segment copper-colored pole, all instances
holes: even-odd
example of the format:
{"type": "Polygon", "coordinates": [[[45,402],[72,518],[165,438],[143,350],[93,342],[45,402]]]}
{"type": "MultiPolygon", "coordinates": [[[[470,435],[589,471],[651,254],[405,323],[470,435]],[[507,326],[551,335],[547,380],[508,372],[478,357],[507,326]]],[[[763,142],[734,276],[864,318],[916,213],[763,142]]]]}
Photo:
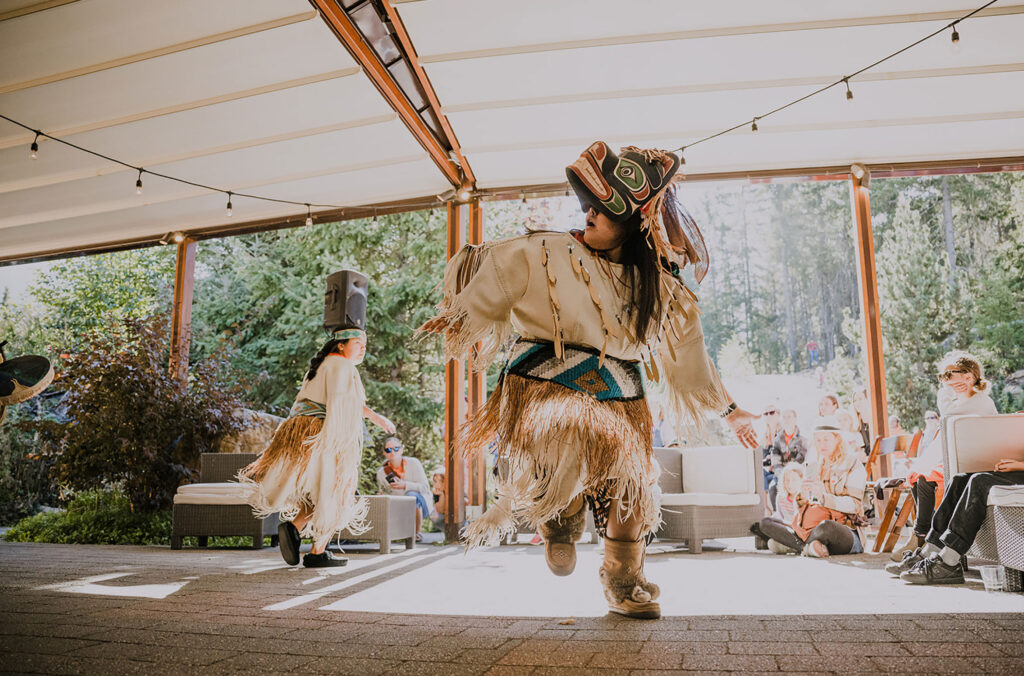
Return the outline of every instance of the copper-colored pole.
{"type": "Polygon", "coordinates": [[[861,287],[862,314],[865,328],[865,345],[867,360],[868,394],[871,405],[871,431],[873,436],[888,436],[887,398],[875,255],[872,231],[869,192],[870,172],[866,169],[861,179],[851,174],[851,194],[859,262],[858,271],[861,287]]]}
{"type": "MultiPolygon", "coordinates": [[[[445,456],[445,478],[447,501],[445,512],[445,540],[450,543],[458,542],[460,535],[460,528],[465,519],[465,508],[464,499],[465,487],[463,458],[456,454],[455,438],[459,428],[464,419],[465,413],[463,409],[465,364],[456,360],[450,360],[445,363],[445,399],[444,430],[445,456]]],[[[462,245],[462,206],[453,202],[447,202],[447,259],[449,260],[458,252],[462,245]]]]}
{"type": "MultiPolygon", "coordinates": [[[[486,505],[486,462],[484,456],[477,456],[470,459],[468,463],[469,504],[484,509],[486,505]]],[[[485,372],[476,372],[472,355],[468,361],[468,386],[469,414],[473,415],[483,407],[486,393],[485,372]]],[[[468,204],[469,212],[468,244],[481,244],[483,240],[483,227],[482,210],[479,200],[474,199],[468,204]]],[[[481,347],[478,342],[477,348],[481,347]]]]}
{"type": "Polygon", "coordinates": [[[190,336],[194,281],[194,272],[197,242],[187,237],[177,244],[177,252],[174,287],[174,295],[171,326],[169,371],[171,376],[177,379],[184,385],[187,379],[190,344],[190,336]]]}
{"type": "Polygon", "coordinates": [[[458,166],[448,157],[446,150],[442,148],[386,69],[349,18],[336,2],[329,0],[312,0],[328,23],[370,80],[374,84],[423,148],[427,151],[433,161],[441,170],[453,186],[459,187],[463,182],[458,166]]]}

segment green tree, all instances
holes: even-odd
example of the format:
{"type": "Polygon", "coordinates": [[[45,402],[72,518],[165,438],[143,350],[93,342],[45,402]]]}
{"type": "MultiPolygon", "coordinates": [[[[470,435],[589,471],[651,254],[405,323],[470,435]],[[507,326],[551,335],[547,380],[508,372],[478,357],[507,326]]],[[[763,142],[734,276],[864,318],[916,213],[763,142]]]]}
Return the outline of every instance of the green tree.
{"type": "Polygon", "coordinates": [[[904,421],[922,421],[924,410],[935,407],[935,364],[947,350],[965,345],[966,336],[957,333],[957,326],[966,326],[964,302],[957,291],[948,286],[948,263],[937,240],[936,228],[927,224],[919,212],[913,209],[911,199],[903,196],[900,200],[887,237],[878,254],[878,275],[881,321],[885,329],[884,340],[886,375],[891,409],[904,421]]]}

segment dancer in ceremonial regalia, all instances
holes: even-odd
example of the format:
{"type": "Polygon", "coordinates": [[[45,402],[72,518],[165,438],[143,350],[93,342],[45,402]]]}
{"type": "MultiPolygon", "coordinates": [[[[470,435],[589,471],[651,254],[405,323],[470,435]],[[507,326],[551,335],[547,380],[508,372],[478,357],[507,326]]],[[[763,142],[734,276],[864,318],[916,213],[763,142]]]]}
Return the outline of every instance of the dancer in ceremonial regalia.
{"type": "Polygon", "coordinates": [[[705,349],[696,296],[679,278],[680,268],[693,263],[698,282],[707,271],[707,252],[695,223],[677,201],[671,183],[680,159],[669,152],[626,147],[617,156],[604,142],[594,142],[566,172],[586,214],[586,229],[569,233],[540,232],[464,248],[448,263],[439,314],[421,329],[446,334],[449,358],[463,358],[481,342],[473,363],[485,369],[514,333],[518,334],[496,389],[483,408],[461,431],[457,443],[462,453],[480,454],[494,441],[509,469],[499,482],[497,504],[469,526],[465,534],[470,546],[498,539],[522,520],[538,528],[544,537],[547,562],[554,573],[565,576],[575,569],[575,544],[583,530],[585,499],[605,540],[605,554],[600,576],[611,611],[632,617],[659,618],[658,588],[643,577],[644,539],[661,521],[654,488],[659,469],[652,455],[652,418],[644,394],[641,369],[651,381],[665,380],[668,409],[677,421],[703,422],[708,412],[723,416],[745,445],[756,446],[751,414],[736,407],[726,392],[705,349]]]}
{"type": "Polygon", "coordinates": [[[289,565],[298,565],[301,536],[313,538],[312,550],[302,559],[305,567],[328,567],[345,565],[348,559],[333,556],[326,548],[332,536],[345,527],[357,533],[365,529],[366,502],[357,496],[360,463],[363,447],[363,417],[367,417],[390,435],[396,430],[392,423],[365,406],[365,393],[356,366],[362,362],[366,348],[365,319],[365,298],[364,294],[353,315],[348,314],[345,328],[338,329],[312,360],[289,416],[276,431],[271,443],[259,458],[240,472],[238,480],[252,487],[250,501],[259,516],[280,512],[279,540],[282,556],[289,565]]]}

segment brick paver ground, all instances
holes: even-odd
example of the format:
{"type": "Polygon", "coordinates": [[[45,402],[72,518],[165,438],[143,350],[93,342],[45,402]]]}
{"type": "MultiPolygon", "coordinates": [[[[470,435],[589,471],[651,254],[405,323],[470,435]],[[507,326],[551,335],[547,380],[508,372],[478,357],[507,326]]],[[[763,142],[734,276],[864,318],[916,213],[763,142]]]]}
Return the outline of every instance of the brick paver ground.
{"type": "Polygon", "coordinates": [[[275,552],[224,550],[172,552],[163,548],[0,544],[0,671],[14,673],[160,674],[164,673],[291,672],[343,674],[498,674],[726,672],[904,673],[1024,673],[1024,616],[1019,614],[731,616],[727,614],[697,617],[666,617],[659,621],[632,621],[614,616],[576,618],[455,616],[319,610],[325,604],[388,582],[389,578],[460,553],[456,548],[424,547],[407,556],[353,556],[352,568],[326,577],[279,567],[275,552]],[[90,594],[51,586],[100,575],[90,594]],[[267,609],[322,590],[315,603],[267,609]],[[118,593],[164,595],[168,582],[183,586],[162,598],[142,598],[118,593]],[[392,572],[374,575],[390,565],[392,572]]]}

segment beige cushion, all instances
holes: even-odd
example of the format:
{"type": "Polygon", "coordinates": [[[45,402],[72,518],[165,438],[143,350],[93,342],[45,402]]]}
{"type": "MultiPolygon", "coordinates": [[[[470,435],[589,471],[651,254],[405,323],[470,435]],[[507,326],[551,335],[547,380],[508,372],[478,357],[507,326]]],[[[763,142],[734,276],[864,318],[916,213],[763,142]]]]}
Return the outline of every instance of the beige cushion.
{"type": "Polygon", "coordinates": [[[756,489],[752,451],[741,446],[720,446],[718,447],[692,448],[683,449],[682,460],[683,493],[754,494],[756,489]]]}
{"type": "Polygon", "coordinates": [[[235,482],[211,482],[205,483],[188,484],[179,487],[174,499],[174,504],[208,504],[225,505],[248,504],[247,498],[250,488],[235,482]]]}
{"type": "Polygon", "coordinates": [[[677,493],[663,495],[661,501],[662,508],[670,508],[674,506],[746,506],[758,504],[762,501],[756,493],[735,494],[713,493],[677,493]]]}
{"type": "Polygon", "coordinates": [[[988,506],[1015,507],[1024,507],[1024,485],[1018,486],[993,486],[990,490],[988,501],[988,506]]]}
{"type": "Polygon", "coordinates": [[[946,419],[943,438],[947,461],[947,476],[967,472],[992,471],[998,461],[1005,458],[1014,459],[1024,459],[1024,415],[1011,414],[987,416],[971,415],[951,416],[946,419]]]}
{"type": "Polygon", "coordinates": [[[663,493],[682,493],[682,448],[666,448],[654,447],[654,454],[661,468],[661,472],[659,476],[659,487],[663,493]]]}

